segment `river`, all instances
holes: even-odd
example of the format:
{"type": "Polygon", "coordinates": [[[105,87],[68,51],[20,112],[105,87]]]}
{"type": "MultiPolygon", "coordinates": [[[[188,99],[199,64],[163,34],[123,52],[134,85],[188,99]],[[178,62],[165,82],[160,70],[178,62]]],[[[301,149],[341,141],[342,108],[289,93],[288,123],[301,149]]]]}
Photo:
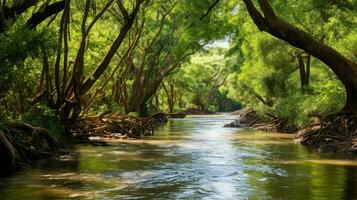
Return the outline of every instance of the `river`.
{"type": "Polygon", "coordinates": [[[158,129],[154,137],[142,140],[128,140],[118,143],[114,143],[107,147],[97,147],[86,145],[78,145],[74,147],[79,156],[61,156],[39,161],[33,166],[27,168],[8,178],[0,180],[0,199],[22,199],[26,200],[35,199],[87,199],[350,199],[357,198],[357,158],[345,155],[327,154],[318,153],[294,142],[291,135],[283,134],[273,134],[244,129],[228,128],[223,128],[224,124],[233,120],[233,116],[227,115],[212,115],[208,116],[190,116],[184,119],[174,119],[158,129]]]}

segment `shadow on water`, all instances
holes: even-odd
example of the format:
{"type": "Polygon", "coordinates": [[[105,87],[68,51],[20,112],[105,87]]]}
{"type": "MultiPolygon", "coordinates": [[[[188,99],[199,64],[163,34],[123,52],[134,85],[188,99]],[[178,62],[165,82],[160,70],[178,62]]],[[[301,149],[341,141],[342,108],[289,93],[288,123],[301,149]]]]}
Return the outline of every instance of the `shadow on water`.
{"type": "Polygon", "coordinates": [[[351,199],[357,195],[357,158],[341,155],[319,154],[293,142],[291,135],[281,134],[271,134],[242,129],[222,128],[223,124],[231,120],[232,116],[194,116],[184,119],[176,119],[159,128],[155,137],[144,140],[131,140],[115,143],[108,147],[95,147],[83,145],[75,146],[79,156],[63,156],[40,161],[35,165],[9,178],[1,180],[0,193],[0,199],[147,199],[287,199],[351,199]]]}

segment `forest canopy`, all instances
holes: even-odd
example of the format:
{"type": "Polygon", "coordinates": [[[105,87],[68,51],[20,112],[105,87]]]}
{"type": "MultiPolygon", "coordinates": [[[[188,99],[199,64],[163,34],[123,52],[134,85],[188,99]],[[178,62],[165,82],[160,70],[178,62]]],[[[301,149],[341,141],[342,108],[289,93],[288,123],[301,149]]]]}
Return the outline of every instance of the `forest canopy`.
{"type": "Polygon", "coordinates": [[[147,116],[156,112],[164,112],[169,113],[191,111],[206,113],[217,111],[232,111],[241,107],[251,107],[264,117],[272,116],[286,120],[300,128],[309,124],[311,115],[320,115],[341,110],[353,96],[347,94],[349,90],[355,92],[353,79],[341,78],[340,67],[331,67],[329,60],[309,47],[305,48],[300,44],[276,30],[273,21],[289,23],[304,33],[314,38],[314,42],[327,45],[343,55],[350,62],[356,62],[357,58],[356,2],[351,0],[345,1],[319,0],[298,1],[294,0],[289,1],[209,0],[200,1],[178,0],[140,0],[110,1],[94,0],[78,1],[74,0],[50,1],[3,1],[1,5],[0,42],[0,115],[2,119],[20,119],[35,106],[55,111],[61,118],[74,120],[80,116],[99,114],[107,111],[147,116]],[[225,44],[221,47],[217,45],[217,41],[225,44]]]}

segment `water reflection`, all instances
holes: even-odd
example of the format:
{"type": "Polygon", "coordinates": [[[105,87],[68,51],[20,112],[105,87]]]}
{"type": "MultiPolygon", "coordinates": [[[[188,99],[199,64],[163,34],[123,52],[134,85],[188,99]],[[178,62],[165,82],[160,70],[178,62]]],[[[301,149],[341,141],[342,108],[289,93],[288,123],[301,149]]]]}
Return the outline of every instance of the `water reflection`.
{"type": "Polygon", "coordinates": [[[233,116],[197,116],[184,119],[173,120],[159,129],[155,137],[145,140],[123,141],[108,147],[96,147],[81,145],[76,147],[79,154],[75,156],[53,158],[42,161],[10,178],[0,181],[0,199],[152,199],[327,199],[353,199],[357,194],[357,158],[340,155],[319,154],[293,142],[291,135],[277,134],[270,134],[240,129],[223,128],[222,125],[230,120],[233,116]]]}

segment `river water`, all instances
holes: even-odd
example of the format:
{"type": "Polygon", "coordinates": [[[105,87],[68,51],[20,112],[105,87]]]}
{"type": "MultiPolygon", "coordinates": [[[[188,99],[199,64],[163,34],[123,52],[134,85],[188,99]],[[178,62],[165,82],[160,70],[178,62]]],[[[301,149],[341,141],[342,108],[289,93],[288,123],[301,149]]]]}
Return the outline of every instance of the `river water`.
{"type": "Polygon", "coordinates": [[[119,143],[115,143],[108,147],[96,147],[85,145],[79,145],[74,148],[80,154],[74,157],[68,156],[57,157],[40,161],[35,165],[19,172],[9,178],[0,180],[0,199],[99,199],[350,199],[357,198],[357,158],[344,155],[328,154],[321,154],[294,143],[291,135],[281,134],[272,134],[243,129],[223,128],[224,124],[233,120],[233,116],[227,115],[212,115],[208,116],[191,116],[184,119],[175,119],[158,129],[154,137],[143,140],[124,141],[119,143]]]}

